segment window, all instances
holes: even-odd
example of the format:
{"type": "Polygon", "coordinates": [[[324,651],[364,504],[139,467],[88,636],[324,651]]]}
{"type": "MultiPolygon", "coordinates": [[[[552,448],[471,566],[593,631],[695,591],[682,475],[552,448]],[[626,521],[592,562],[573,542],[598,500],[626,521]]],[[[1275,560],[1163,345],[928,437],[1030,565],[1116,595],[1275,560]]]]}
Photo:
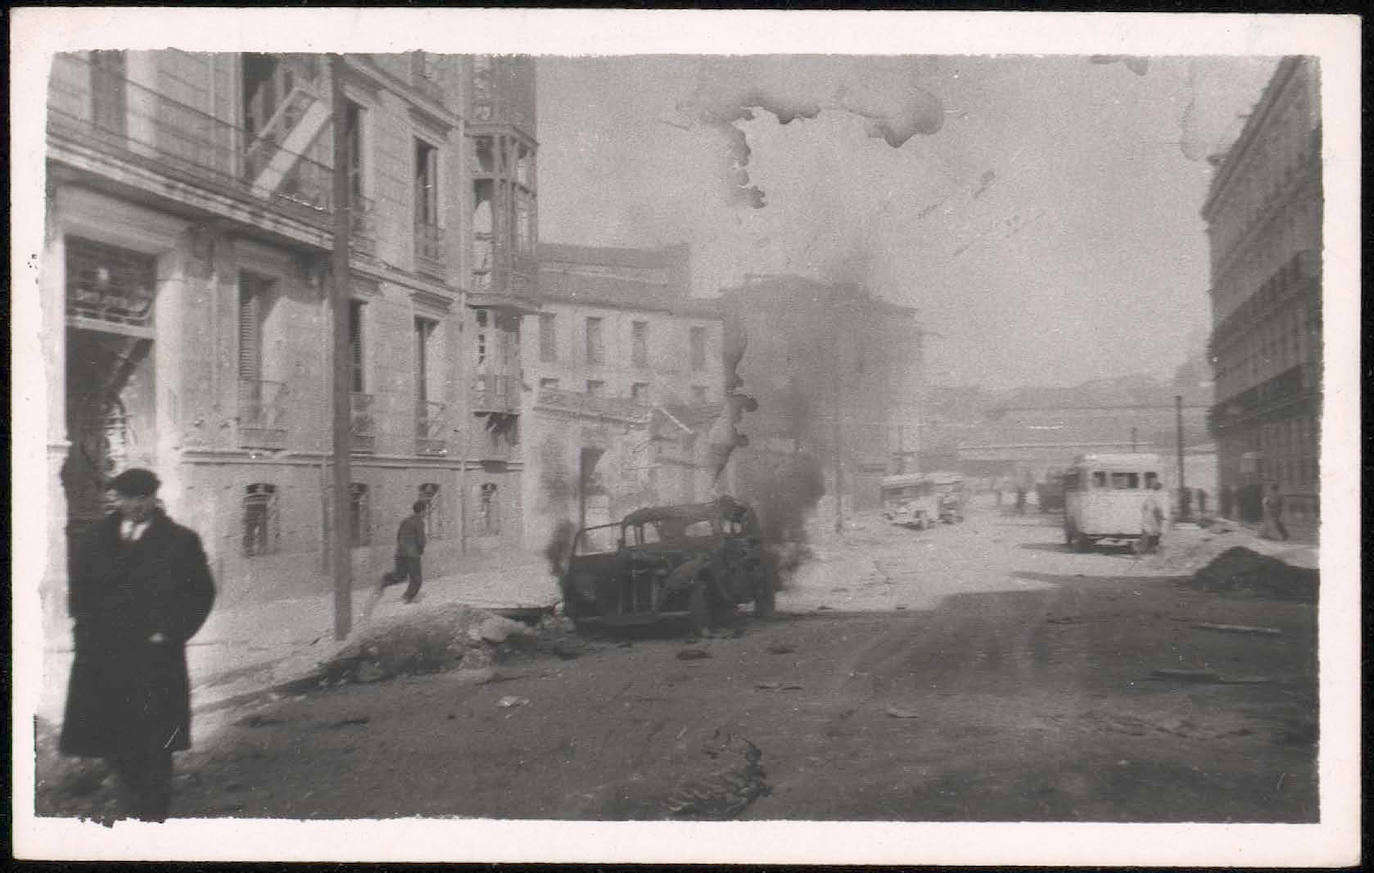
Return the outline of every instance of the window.
{"type": "Polygon", "coordinates": [[[357,483],[351,483],[349,491],[350,501],[350,546],[362,546],[370,544],[371,535],[369,496],[369,490],[367,484],[357,483]]]}
{"type": "Polygon", "coordinates": [[[68,315],[115,323],[146,326],[152,322],[152,305],[156,292],[156,258],[136,252],[69,235],[65,240],[66,260],[66,298],[68,315]]]}
{"type": "Polygon", "coordinates": [[[415,142],[415,214],[416,226],[436,227],[439,223],[437,176],[438,176],[438,150],[433,146],[417,138],[415,142]]]}
{"type": "Polygon", "coordinates": [[[602,333],[603,319],[598,317],[587,317],[585,323],[585,341],[586,363],[591,364],[599,364],[604,363],[604,349],[602,333]]]}
{"type": "Polygon", "coordinates": [[[632,366],[643,368],[648,366],[648,323],[643,321],[634,321],[632,325],[632,366]]]}
{"type": "Polygon", "coordinates": [[[558,389],[561,381],[555,377],[544,377],[539,380],[539,385],[540,389],[558,389]]]}
{"type": "Polygon", "coordinates": [[[431,539],[442,539],[448,534],[443,502],[440,498],[440,485],[436,483],[426,483],[419,486],[418,493],[418,499],[425,502],[426,508],[424,517],[426,534],[431,539]]]}
{"type": "Polygon", "coordinates": [[[586,390],[589,395],[598,397],[603,396],[606,383],[601,380],[588,380],[586,383],[586,390]]]}
{"type": "Polygon", "coordinates": [[[247,486],[242,504],[243,520],[243,554],[250,557],[277,552],[279,534],[277,493],[276,486],[268,483],[255,483],[247,486]]]}
{"type": "Polygon", "coordinates": [[[476,521],[478,534],[495,534],[500,532],[500,521],[499,504],[497,498],[497,484],[488,482],[481,485],[478,493],[479,503],[476,521]]]}
{"type": "Polygon", "coordinates": [[[1106,473],[1102,471],[1094,471],[1092,474],[1092,488],[1106,488],[1107,484],[1107,480],[1106,473]]]}
{"type": "Polygon", "coordinates": [[[1158,474],[1154,472],[1146,472],[1144,478],[1146,489],[1152,489],[1159,480],[1158,474]]]}
{"type": "Polygon", "coordinates": [[[708,400],[706,386],[694,385],[691,388],[691,398],[694,403],[704,403],[708,400]]]}
{"type": "Polygon", "coordinates": [[[363,334],[363,310],[364,304],[360,301],[354,300],[349,302],[348,324],[350,375],[350,390],[354,393],[365,393],[363,334]]]}
{"type": "Polygon", "coordinates": [[[1112,472],[1110,475],[1111,489],[1116,490],[1134,490],[1139,488],[1139,474],[1134,472],[1112,472]]]}
{"type": "Polygon", "coordinates": [[[691,327],[689,336],[690,340],[690,362],[692,370],[700,370],[705,368],[706,354],[705,348],[706,340],[706,330],[702,327],[691,327]]]}
{"type": "Polygon", "coordinates": [[[557,360],[556,336],[556,316],[550,312],[539,315],[539,338],[540,362],[553,362],[557,360]]]}
{"type": "Polygon", "coordinates": [[[475,350],[477,367],[480,372],[486,372],[489,355],[489,349],[488,342],[489,338],[488,329],[490,325],[489,312],[485,309],[475,309],[475,318],[477,332],[475,338],[475,350]]]}
{"type": "Polygon", "coordinates": [[[98,130],[123,136],[126,132],[126,64],[124,51],[91,51],[90,58],[92,109],[92,122],[98,130]]]}
{"type": "Polygon", "coordinates": [[[239,341],[238,367],[240,380],[246,382],[260,382],[263,377],[263,325],[270,303],[271,281],[248,273],[241,273],[239,283],[238,329],[239,341]]]}
{"type": "Polygon", "coordinates": [[[649,383],[641,382],[632,383],[631,390],[631,396],[634,401],[643,404],[650,402],[650,387],[649,383]]]}
{"type": "Polygon", "coordinates": [[[416,382],[417,400],[422,406],[437,393],[431,386],[431,380],[436,378],[438,368],[434,366],[435,343],[434,338],[438,325],[437,321],[417,316],[414,320],[416,382]]]}

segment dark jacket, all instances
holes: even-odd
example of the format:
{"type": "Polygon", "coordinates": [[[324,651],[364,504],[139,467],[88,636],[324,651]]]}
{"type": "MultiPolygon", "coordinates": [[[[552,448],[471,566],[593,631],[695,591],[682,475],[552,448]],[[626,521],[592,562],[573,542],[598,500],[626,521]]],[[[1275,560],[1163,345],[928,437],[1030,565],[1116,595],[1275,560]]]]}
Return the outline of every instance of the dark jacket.
{"type": "Polygon", "coordinates": [[[60,744],[61,751],[75,755],[105,757],[122,750],[153,746],[182,751],[190,747],[189,683],[184,644],[201,628],[214,602],[215,590],[199,536],[156,510],[140,540],[127,544],[120,539],[120,515],[112,514],[95,525],[72,551],[69,573],[69,611],[74,621],[75,650],[60,744]],[[167,637],[165,642],[150,642],[155,632],[167,637]]]}
{"type": "Polygon", "coordinates": [[[411,558],[418,558],[422,556],[426,543],[424,528],[423,517],[416,515],[411,515],[404,518],[398,525],[396,555],[411,558]]]}

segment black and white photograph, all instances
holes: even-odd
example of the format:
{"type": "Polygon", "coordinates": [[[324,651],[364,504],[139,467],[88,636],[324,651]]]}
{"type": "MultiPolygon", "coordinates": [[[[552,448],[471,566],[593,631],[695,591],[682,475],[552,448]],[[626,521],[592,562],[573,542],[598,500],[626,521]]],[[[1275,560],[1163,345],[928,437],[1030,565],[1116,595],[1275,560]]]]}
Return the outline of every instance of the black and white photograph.
{"type": "Polygon", "coordinates": [[[1316,866],[1360,861],[1359,17],[1342,15],[363,9],[16,9],[11,71],[13,839],[25,859],[1316,866]]]}

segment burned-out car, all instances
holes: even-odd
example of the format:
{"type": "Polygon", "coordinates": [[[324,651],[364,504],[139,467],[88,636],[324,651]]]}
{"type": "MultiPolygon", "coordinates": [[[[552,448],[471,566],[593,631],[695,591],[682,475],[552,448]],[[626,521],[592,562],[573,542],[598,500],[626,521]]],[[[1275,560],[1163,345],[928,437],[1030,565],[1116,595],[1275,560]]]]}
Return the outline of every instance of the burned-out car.
{"type": "Polygon", "coordinates": [[[579,625],[629,625],[684,618],[694,633],[704,631],[737,605],[752,602],[756,616],[771,614],[775,595],[775,574],[761,538],[757,516],[748,506],[727,496],[712,502],[645,508],[629,513],[621,522],[579,529],[560,582],[566,614],[579,625]]]}

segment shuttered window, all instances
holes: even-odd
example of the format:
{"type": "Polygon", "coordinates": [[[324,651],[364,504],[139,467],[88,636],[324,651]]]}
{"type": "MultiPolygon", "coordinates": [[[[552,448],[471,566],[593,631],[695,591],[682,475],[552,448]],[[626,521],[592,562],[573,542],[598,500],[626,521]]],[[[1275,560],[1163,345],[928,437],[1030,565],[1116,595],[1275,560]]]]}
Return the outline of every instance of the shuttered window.
{"type": "Polygon", "coordinates": [[[350,390],[355,393],[361,393],[365,392],[362,324],[363,316],[363,303],[359,301],[349,301],[349,319],[348,326],[350,373],[350,390]]]}
{"type": "Polygon", "coordinates": [[[267,282],[250,274],[240,274],[238,323],[239,343],[238,370],[240,379],[244,381],[258,381],[262,379],[262,323],[266,304],[267,282]]]}
{"type": "Polygon", "coordinates": [[[350,544],[354,546],[370,545],[371,533],[369,497],[369,490],[367,484],[357,483],[351,483],[349,491],[350,495],[350,544]]]}
{"type": "Polygon", "coordinates": [[[416,316],[414,323],[416,366],[415,380],[416,380],[417,399],[423,404],[436,392],[431,391],[430,380],[436,374],[432,359],[435,352],[434,334],[437,328],[437,321],[416,316]]]}
{"type": "Polygon", "coordinates": [[[444,539],[447,535],[447,527],[443,501],[440,498],[440,485],[436,483],[426,483],[419,486],[419,499],[425,502],[426,506],[425,517],[426,533],[430,539],[444,539]]]}
{"type": "Polygon", "coordinates": [[[125,55],[123,51],[92,51],[90,68],[91,74],[92,113],[94,126],[99,130],[123,136],[126,132],[126,70],[125,55]]]}
{"type": "Polygon", "coordinates": [[[420,140],[416,140],[415,159],[415,194],[416,224],[423,226],[438,226],[437,182],[438,168],[437,160],[438,152],[436,148],[420,140]]]}
{"type": "Polygon", "coordinates": [[[347,156],[348,185],[351,202],[356,206],[363,196],[362,133],[362,108],[350,101],[345,103],[345,145],[347,156]]]}

